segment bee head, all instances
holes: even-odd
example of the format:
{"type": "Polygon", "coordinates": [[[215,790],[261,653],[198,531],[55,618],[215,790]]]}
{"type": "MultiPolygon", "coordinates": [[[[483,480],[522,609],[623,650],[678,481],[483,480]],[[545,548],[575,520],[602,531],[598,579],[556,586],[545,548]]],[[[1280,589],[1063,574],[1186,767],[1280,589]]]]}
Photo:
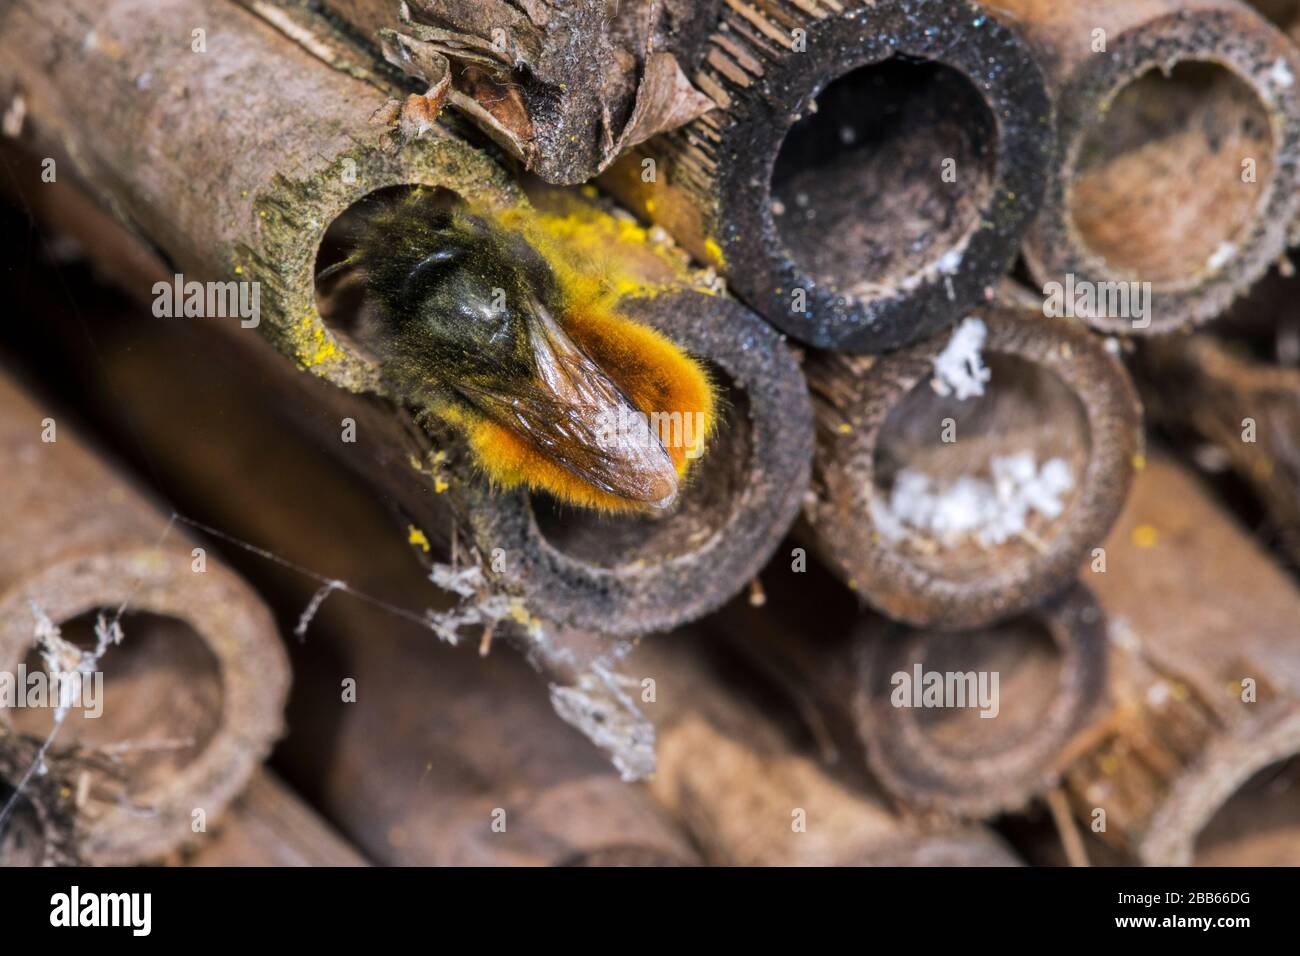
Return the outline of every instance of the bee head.
{"type": "Polygon", "coordinates": [[[357,264],[365,271],[369,295],[378,304],[386,326],[380,340],[389,343],[389,358],[409,367],[411,357],[437,358],[437,370],[423,360],[409,370],[416,376],[461,379],[496,378],[529,374],[533,362],[528,328],[539,308],[557,314],[563,307],[554,274],[544,259],[522,237],[495,227],[482,218],[457,211],[430,212],[418,203],[404,203],[372,222],[369,235],[360,244],[357,264]]]}

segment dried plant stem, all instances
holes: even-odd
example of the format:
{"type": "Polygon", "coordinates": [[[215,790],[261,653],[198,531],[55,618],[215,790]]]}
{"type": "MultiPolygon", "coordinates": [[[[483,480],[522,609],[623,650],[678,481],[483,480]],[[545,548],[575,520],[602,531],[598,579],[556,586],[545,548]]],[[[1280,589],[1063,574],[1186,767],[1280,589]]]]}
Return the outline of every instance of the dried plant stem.
{"type": "Polygon", "coordinates": [[[1254,358],[1231,340],[1207,333],[1156,340],[1145,351],[1144,369],[1148,374],[1147,402],[1154,420],[1188,434],[1220,451],[1234,470],[1252,487],[1266,507],[1270,522],[1292,562],[1300,566],[1300,499],[1295,492],[1300,485],[1300,368],[1254,358]]]}
{"type": "Polygon", "coordinates": [[[645,706],[655,719],[658,736],[658,768],[650,786],[655,795],[684,823],[704,850],[706,861],[714,864],[791,866],[862,865],[897,866],[1016,865],[1015,859],[991,833],[979,827],[929,828],[894,813],[878,793],[836,779],[792,746],[778,725],[725,679],[702,636],[685,633],[643,642],[628,663],[629,671],[653,682],[655,700],[645,706]]]}
{"type": "Polygon", "coordinates": [[[233,803],[225,821],[183,861],[192,866],[356,867],[369,865],[361,855],[268,769],[256,772],[243,794],[233,803]]]}
{"type": "Polygon", "coordinates": [[[1294,584],[1206,494],[1193,475],[1160,456],[1139,477],[1125,512],[1106,543],[1106,571],[1082,573],[1106,612],[1111,644],[1111,681],[1099,721],[1079,742],[1065,780],[1082,825],[1149,864],[1176,865],[1213,860],[1221,863],[1258,861],[1261,850],[1275,862],[1300,862],[1295,775],[1286,771],[1300,753],[1300,657],[1294,637],[1300,597],[1294,584]]]}
{"type": "Polygon", "coordinates": [[[1064,765],[1059,756],[1075,736],[1094,719],[1105,688],[1107,652],[1102,614],[1091,597],[1080,587],[998,627],[951,633],[908,628],[862,612],[826,571],[816,566],[794,572],[773,563],[765,573],[769,602],[759,610],[735,601],[712,623],[733,649],[757,667],[778,692],[791,699],[818,744],[823,762],[870,773],[891,796],[917,810],[952,818],[981,818],[1017,810],[1058,785],[1064,765]],[[918,665],[924,674],[973,676],[969,695],[960,700],[943,699],[941,708],[917,707],[911,692],[900,698],[900,679],[912,687],[918,665]],[[982,685],[989,699],[978,696],[982,685]]]}
{"type": "MultiPolygon", "coordinates": [[[[713,17],[720,0],[687,3],[661,0],[534,0],[523,8],[508,0],[419,0],[325,0],[324,10],[351,30],[373,52],[427,83],[446,76],[446,101],[519,162],[548,182],[576,184],[594,177],[623,151],[660,131],[682,125],[715,105],[691,85],[686,73],[698,57],[702,27],[713,17]]],[[[244,0],[252,8],[293,7],[282,0],[244,0]]]]}
{"type": "MultiPolygon", "coordinates": [[[[63,640],[73,639],[75,622],[102,610],[126,634],[119,646],[109,646],[94,669],[103,672],[102,719],[86,721],[73,706],[57,745],[115,745],[120,752],[103,754],[122,766],[125,782],[116,799],[100,794],[82,810],[80,854],[93,863],[127,863],[155,859],[189,840],[195,810],[216,821],[280,734],[289,677],[287,663],[270,615],[255,594],[214,557],[193,550],[195,544],[86,449],[65,424],[5,380],[0,381],[0,456],[7,479],[6,531],[0,550],[0,666],[13,673],[30,656],[36,612],[64,631],[63,640]],[[188,737],[192,744],[181,749],[149,747],[150,741],[188,737]],[[121,751],[127,741],[145,745],[121,751]],[[42,442],[42,431],[58,440],[42,442]]],[[[45,733],[50,712],[18,709],[6,717],[29,733],[45,733]]]]}

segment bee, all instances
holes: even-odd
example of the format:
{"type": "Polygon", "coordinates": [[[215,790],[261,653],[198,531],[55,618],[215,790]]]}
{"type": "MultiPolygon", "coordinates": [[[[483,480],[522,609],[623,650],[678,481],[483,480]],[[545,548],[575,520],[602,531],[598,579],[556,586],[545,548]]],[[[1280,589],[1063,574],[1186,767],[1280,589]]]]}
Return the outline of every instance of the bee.
{"type": "Polygon", "coordinates": [[[701,439],[714,427],[714,390],[706,370],[667,337],[618,313],[607,280],[581,273],[515,211],[512,220],[463,208],[434,207],[417,191],[372,213],[358,226],[353,251],[345,260],[319,274],[321,280],[346,267],[362,300],[350,335],[376,362],[387,387],[401,400],[452,425],[464,435],[480,469],[497,485],[542,490],[567,503],[609,512],[662,511],[676,503],[682,481],[699,451],[668,441],[647,423],[677,414],[702,420],[701,439]]]}

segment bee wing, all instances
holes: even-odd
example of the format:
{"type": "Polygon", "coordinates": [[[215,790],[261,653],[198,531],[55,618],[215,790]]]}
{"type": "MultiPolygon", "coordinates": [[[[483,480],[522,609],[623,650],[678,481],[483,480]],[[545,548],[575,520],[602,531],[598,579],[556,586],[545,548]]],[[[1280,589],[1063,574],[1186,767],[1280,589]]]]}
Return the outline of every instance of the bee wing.
{"type": "Polygon", "coordinates": [[[659,508],[667,508],[676,499],[677,477],[671,458],[638,409],[596,363],[589,358],[556,323],[543,306],[535,305],[530,314],[529,336],[536,371],[532,380],[506,394],[462,381],[455,386],[473,404],[499,424],[512,429],[579,478],[608,493],[659,508]]]}

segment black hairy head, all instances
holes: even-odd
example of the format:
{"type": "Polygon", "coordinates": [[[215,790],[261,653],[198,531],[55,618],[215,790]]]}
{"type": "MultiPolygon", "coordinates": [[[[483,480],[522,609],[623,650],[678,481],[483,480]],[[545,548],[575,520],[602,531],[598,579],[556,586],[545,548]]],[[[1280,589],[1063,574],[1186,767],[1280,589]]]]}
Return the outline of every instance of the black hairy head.
{"type": "Polygon", "coordinates": [[[530,347],[529,322],[539,308],[558,315],[564,306],[553,271],[543,257],[521,237],[482,218],[455,210],[433,210],[410,198],[373,217],[364,230],[353,261],[364,274],[367,294],[381,316],[381,354],[390,373],[466,383],[490,383],[508,376],[527,376],[533,373],[533,353],[530,347]]]}

